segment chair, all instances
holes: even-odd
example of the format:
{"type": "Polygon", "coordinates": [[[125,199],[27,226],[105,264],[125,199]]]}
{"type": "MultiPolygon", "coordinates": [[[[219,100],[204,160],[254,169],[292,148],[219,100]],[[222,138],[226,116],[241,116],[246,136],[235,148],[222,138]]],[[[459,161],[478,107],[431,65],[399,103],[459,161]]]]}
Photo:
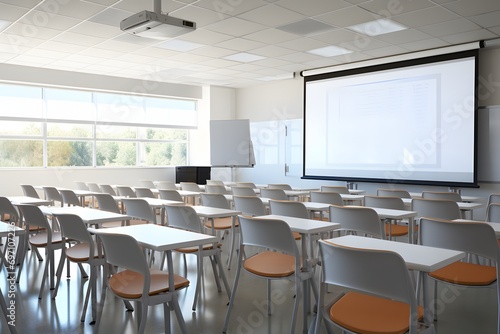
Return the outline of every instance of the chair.
{"type": "Polygon", "coordinates": [[[288,190],[292,190],[292,187],[290,185],[286,184],[268,184],[267,188],[270,189],[277,189],[288,190]]]}
{"type": "Polygon", "coordinates": [[[267,189],[261,189],[261,197],[263,198],[267,198],[277,200],[288,200],[288,197],[283,189],[271,189],[265,188],[267,189]]]}
{"type": "MultiPolygon", "coordinates": [[[[405,210],[405,205],[402,198],[393,196],[368,196],[368,195],[364,197],[365,205],[366,207],[391,209],[398,210],[405,210]]],[[[398,225],[396,221],[392,221],[389,219],[385,225],[386,234],[389,239],[393,237],[398,237],[408,235],[409,231],[408,226],[402,225],[398,225]]]]}
{"type": "Polygon", "coordinates": [[[62,241],[62,237],[60,232],[54,232],[40,208],[36,206],[28,205],[18,205],[19,208],[25,220],[26,225],[29,227],[37,227],[44,230],[41,232],[29,237],[29,244],[35,248],[45,248],[45,252],[46,256],[45,261],[44,270],[38,298],[42,300],[42,294],[47,276],[49,276],[49,286],[52,291],[54,288],[55,262],[54,255],[54,251],[64,248],[64,244],[62,241]]]}
{"type": "Polygon", "coordinates": [[[500,194],[499,194],[494,193],[489,195],[487,204],[486,217],[488,217],[489,208],[491,204],[495,203],[500,203],[500,194]]]}
{"type": "Polygon", "coordinates": [[[177,190],[177,187],[175,183],[170,181],[157,181],[157,187],[158,189],[162,189],[177,190]]]}
{"type": "Polygon", "coordinates": [[[141,180],[139,181],[142,187],[150,189],[155,189],[156,187],[153,181],[149,180],[141,180]]]}
{"type": "Polygon", "coordinates": [[[43,188],[45,195],[45,199],[50,200],[53,206],[57,202],[59,202],[62,207],[64,204],[63,199],[58,189],[54,187],[44,186],[43,188]]]}
{"type": "Polygon", "coordinates": [[[117,194],[120,196],[131,198],[135,198],[137,197],[135,192],[131,187],[127,186],[116,186],[117,194]]]}
{"type": "Polygon", "coordinates": [[[35,198],[39,198],[38,192],[36,190],[32,185],[22,184],[24,185],[21,185],[24,195],[26,196],[35,198]]]}
{"type": "MultiPolygon", "coordinates": [[[[500,261],[500,250],[495,233],[492,227],[485,223],[473,222],[453,222],[448,220],[429,218],[421,218],[420,225],[419,240],[422,245],[462,251],[469,255],[476,255],[482,258],[493,261],[494,265],[492,266],[468,262],[456,262],[438,270],[428,273],[428,277],[432,278],[436,283],[439,282],[457,285],[463,287],[496,287],[497,301],[500,306],[500,288],[498,281],[500,274],[499,259],[500,261]]],[[[500,333],[500,310],[497,313],[497,333],[500,333]]],[[[437,303],[437,295],[435,291],[435,297],[434,299],[437,303]]]]}
{"type": "Polygon", "coordinates": [[[233,309],[242,269],[256,277],[265,279],[267,282],[267,314],[271,315],[272,302],[271,301],[271,281],[281,279],[290,279],[295,281],[294,289],[295,293],[293,310],[291,322],[290,333],[295,333],[295,326],[299,303],[303,292],[301,286],[303,282],[311,277],[311,272],[306,272],[301,270],[301,257],[290,227],[283,220],[255,218],[239,216],[241,233],[237,270],[234,281],[233,290],[227,311],[223,328],[223,333],[227,332],[232,310],[233,309]],[[249,256],[250,252],[255,253],[256,246],[259,251],[253,255],[249,256]]]}
{"type": "Polygon", "coordinates": [[[107,184],[102,184],[100,185],[99,186],[101,191],[100,192],[108,194],[113,196],[117,196],[116,192],[115,191],[111,185],[107,184]]]}
{"type": "Polygon", "coordinates": [[[266,208],[264,204],[260,198],[256,196],[233,196],[234,208],[238,211],[242,212],[243,215],[248,216],[262,216],[267,214],[266,208]]]}
{"type": "MultiPolygon", "coordinates": [[[[100,210],[112,212],[117,213],[122,213],[122,212],[119,205],[113,197],[112,195],[106,193],[103,193],[99,194],[95,194],[94,197],[96,199],[98,208],[100,210]]],[[[113,222],[114,223],[104,223],[103,222],[102,227],[113,227],[117,225],[117,224],[113,222]]],[[[121,221],[119,225],[124,226],[126,225],[126,221],[121,221]]]]}
{"type": "Polygon", "coordinates": [[[305,206],[302,202],[285,200],[269,200],[270,212],[272,214],[279,215],[288,216],[306,219],[310,219],[309,213],[305,206]]]}
{"type": "Polygon", "coordinates": [[[99,193],[102,192],[101,187],[96,183],[94,183],[88,182],[87,185],[90,191],[95,193],[99,193]]]}
{"type": "Polygon", "coordinates": [[[339,193],[337,192],[321,191],[314,191],[310,193],[310,198],[312,203],[313,202],[323,203],[341,206],[343,205],[343,200],[339,193]]]}
{"type": "Polygon", "coordinates": [[[500,223],[500,203],[493,203],[489,204],[487,209],[485,221],[490,222],[495,222],[500,223]]]}
{"type": "Polygon", "coordinates": [[[346,186],[321,186],[321,191],[324,192],[336,192],[340,194],[351,194],[346,186]]]}
{"type": "MultiPolygon", "coordinates": [[[[97,295],[96,290],[97,268],[105,263],[103,254],[98,251],[91,235],[88,231],[87,227],[83,221],[79,216],[71,214],[54,214],[61,229],[62,233],[62,240],[63,244],[67,244],[67,246],[61,255],[57,276],[57,281],[53,295],[54,299],[57,294],[62,274],[62,269],[63,263],[66,258],[71,262],[77,263],[84,274],[81,264],[85,263],[90,266],[90,279],[85,296],[84,304],[81,317],[81,323],[85,320],[86,311],[91,292],[92,294],[92,323],[96,321],[96,307],[97,295]]],[[[69,277],[69,267],[67,276],[69,277]]]]}
{"type": "Polygon", "coordinates": [[[88,192],[89,188],[85,182],[79,181],[75,181],[76,189],[83,190],[87,190],[88,192]]]}
{"type": "Polygon", "coordinates": [[[169,189],[159,189],[159,195],[161,199],[168,200],[183,202],[184,201],[182,197],[177,190],[169,189]]]}
{"type": "Polygon", "coordinates": [[[320,284],[318,302],[318,311],[315,332],[319,334],[322,320],[349,333],[417,333],[419,319],[423,318],[423,308],[417,306],[416,296],[405,261],[397,253],[386,251],[350,248],[337,245],[333,242],[320,240],[319,244],[321,263],[320,284]],[[348,292],[342,294],[325,306],[325,296],[328,291],[328,285],[347,288],[348,292]]]}
{"type": "Polygon", "coordinates": [[[21,221],[20,223],[19,213],[15,207],[10,200],[6,197],[0,197],[0,220],[4,221],[5,222],[15,222],[17,226],[21,227],[21,221]]]}
{"type": "Polygon", "coordinates": [[[462,199],[460,194],[456,192],[439,192],[427,191],[423,191],[422,194],[422,198],[429,199],[437,199],[448,200],[458,202],[462,202],[462,199]]]}
{"type": "Polygon", "coordinates": [[[156,224],[156,216],[153,210],[147,201],[143,199],[139,198],[125,198],[121,200],[124,206],[126,214],[138,220],[148,223],[152,223],[156,224]]]}
{"type": "Polygon", "coordinates": [[[409,192],[405,190],[395,189],[377,189],[377,196],[387,196],[394,197],[407,198],[411,198],[411,196],[409,192]]]}
{"type": "Polygon", "coordinates": [[[140,187],[135,187],[135,192],[136,196],[140,198],[144,197],[149,198],[157,198],[154,194],[150,188],[140,187]]]}
{"type": "MultiPolygon", "coordinates": [[[[110,289],[115,296],[126,301],[134,301],[139,303],[138,314],[138,334],[144,333],[147,319],[148,310],[148,306],[154,305],[163,304],[164,316],[164,329],[170,333],[170,309],[174,310],[178,318],[182,318],[181,311],[178,303],[176,291],[188,287],[190,282],[185,278],[177,275],[172,276],[165,272],[155,269],[150,269],[141,249],[136,240],[130,236],[117,234],[106,233],[102,233],[98,230],[96,233],[103,244],[105,257],[108,264],[121,268],[121,271],[113,273],[107,280],[106,290],[110,289]]],[[[101,316],[99,313],[96,328],[98,329],[101,316]]],[[[181,327],[182,333],[186,333],[185,323],[181,327]]],[[[105,301],[106,295],[104,294],[101,304],[106,305],[105,301]]]]}
{"type": "Polygon", "coordinates": [[[461,218],[461,214],[457,202],[448,200],[415,198],[411,202],[411,211],[417,211],[418,217],[422,217],[444,219],[450,220],[457,219],[461,218]]]}
{"type": "Polygon", "coordinates": [[[330,205],[329,218],[330,222],[341,223],[341,230],[347,233],[351,233],[372,236],[382,239],[386,239],[384,224],[380,219],[376,211],[368,207],[360,207],[340,206],[330,205]]]}
{"type": "Polygon", "coordinates": [[[206,180],[206,185],[217,185],[224,186],[224,182],[220,180],[206,180]]]}
{"type": "Polygon", "coordinates": [[[236,196],[257,196],[257,194],[253,188],[242,186],[232,186],[231,189],[232,194],[236,196]]]}
{"type": "Polygon", "coordinates": [[[62,198],[62,203],[63,207],[65,205],[69,206],[73,205],[74,206],[82,206],[82,205],[80,200],[73,190],[67,189],[60,189],[59,192],[62,198]]]}
{"type": "MultiPolygon", "coordinates": [[[[203,257],[209,257],[211,262],[213,271],[219,293],[221,289],[217,267],[221,273],[223,270],[220,257],[220,245],[214,244],[208,244],[201,247],[189,247],[176,249],[176,251],[185,255],[188,254],[193,254],[197,255],[197,280],[192,310],[196,310],[197,299],[200,294],[200,287],[203,269],[203,257]]],[[[198,233],[203,233],[199,218],[196,212],[191,206],[171,205],[173,206],[166,206],[166,210],[169,224],[169,227],[174,227],[198,233]]],[[[229,299],[231,294],[229,285],[226,279],[225,275],[221,275],[225,289],[229,299]]]]}
{"type": "Polygon", "coordinates": [[[236,182],[236,186],[241,187],[249,187],[253,189],[258,189],[256,185],[254,183],[250,182],[236,182]]]}
{"type": "Polygon", "coordinates": [[[205,191],[206,193],[225,194],[229,194],[229,192],[224,185],[211,184],[207,184],[205,187],[205,191]]]}
{"type": "Polygon", "coordinates": [[[181,189],[186,191],[201,192],[203,192],[202,191],[198,184],[197,184],[193,182],[180,182],[181,189]]]}

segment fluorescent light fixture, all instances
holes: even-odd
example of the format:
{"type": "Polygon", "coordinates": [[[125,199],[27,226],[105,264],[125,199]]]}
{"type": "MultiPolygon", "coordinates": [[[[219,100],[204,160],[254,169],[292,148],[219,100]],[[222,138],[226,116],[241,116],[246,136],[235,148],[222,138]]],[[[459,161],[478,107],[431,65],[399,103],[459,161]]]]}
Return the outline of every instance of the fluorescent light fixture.
{"type": "Polygon", "coordinates": [[[295,77],[295,73],[293,72],[290,73],[282,74],[281,75],[269,76],[258,78],[258,80],[263,81],[274,81],[279,80],[292,79],[295,77]]]}
{"type": "Polygon", "coordinates": [[[224,59],[229,60],[247,63],[247,62],[251,62],[264,59],[266,58],[258,55],[247,53],[241,52],[243,53],[238,53],[223,57],[224,59]]]}
{"type": "Polygon", "coordinates": [[[370,36],[375,36],[385,34],[402,30],[409,29],[405,26],[395,22],[388,19],[379,19],[377,20],[363,23],[347,27],[347,29],[352,30],[359,33],[370,36]]]}
{"type": "Polygon", "coordinates": [[[1,20],[0,21],[0,32],[7,28],[11,23],[12,22],[1,20]]]}
{"type": "Polygon", "coordinates": [[[197,43],[182,40],[172,39],[155,45],[155,47],[157,47],[170,50],[182,52],[186,52],[205,46],[205,45],[197,43]]]}
{"type": "Polygon", "coordinates": [[[342,55],[350,53],[354,52],[353,51],[346,49],[342,47],[334,46],[329,46],[325,47],[314,49],[305,52],[325,57],[330,57],[342,55]]]}

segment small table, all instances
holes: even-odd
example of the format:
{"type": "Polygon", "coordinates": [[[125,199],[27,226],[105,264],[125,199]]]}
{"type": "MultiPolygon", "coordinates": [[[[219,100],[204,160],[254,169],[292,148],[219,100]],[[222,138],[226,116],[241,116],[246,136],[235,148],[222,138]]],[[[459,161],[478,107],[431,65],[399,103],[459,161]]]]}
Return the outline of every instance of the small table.
{"type": "Polygon", "coordinates": [[[415,225],[416,227],[415,219],[418,213],[416,211],[402,210],[391,209],[381,208],[377,208],[373,208],[377,213],[380,219],[401,220],[408,219],[409,223],[408,226],[408,233],[409,243],[415,243],[416,239],[414,233],[415,235],[415,225]]]}
{"type": "Polygon", "coordinates": [[[22,205],[26,204],[27,205],[38,205],[36,206],[45,205],[50,205],[51,201],[44,199],[37,198],[33,197],[23,196],[8,196],[10,197],[6,197],[11,201],[13,205],[22,205]]]}
{"type": "Polygon", "coordinates": [[[127,221],[131,219],[131,217],[127,215],[101,210],[76,206],[66,207],[40,206],[42,212],[46,215],[61,214],[74,214],[80,216],[86,225],[91,225],[102,226],[103,223],[121,221],[127,221]]]}

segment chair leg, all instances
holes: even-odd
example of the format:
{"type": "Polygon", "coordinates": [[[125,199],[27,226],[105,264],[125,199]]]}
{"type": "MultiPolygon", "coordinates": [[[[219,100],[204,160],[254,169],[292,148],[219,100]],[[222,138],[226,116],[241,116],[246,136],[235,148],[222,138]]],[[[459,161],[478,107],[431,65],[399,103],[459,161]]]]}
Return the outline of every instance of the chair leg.
{"type": "Polygon", "coordinates": [[[138,330],[138,334],[140,334],[144,333],[146,324],[148,309],[148,305],[146,302],[142,302],[141,304],[140,311],[140,320],[138,330]]]}
{"type": "Polygon", "coordinates": [[[267,279],[267,306],[268,314],[270,317],[271,313],[271,280],[267,279]]]}
{"type": "Polygon", "coordinates": [[[167,302],[163,304],[164,312],[164,329],[166,333],[171,333],[170,326],[171,328],[170,321],[170,307],[167,302]]]}
{"type": "Polygon", "coordinates": [[[49,266],[49,260],[47,259],[44,264],[44,268],[41,285],[40,288],[38,299],[40,300],[42,299],[42,295],[44,287],[48,272],[49,266]]]}
{"type": "Polygon", "coordinates": [[[56,275],[56,284],[53,291],[52,295],[52,299],[55,299],[57,295],[59,286],[60,284],[64,264],[66,257],[64,249],[63,249],[61,253],[61,257],[57,268],[56,275]]]}
{"type": "Polygon", "coordinates": [[[241,259],[242,261],[241,255],[242,251],[240,247],[240,253],[238,261],[237,270],[234,281],[233,285],[233,289],[231,295],[229,303],[227,310],[222,332],[225,333],[227,332],[227,328],[229,323],[231,312],[233,307],[237,289],[239,282],[239,278],[241,271],[241,259]]]}

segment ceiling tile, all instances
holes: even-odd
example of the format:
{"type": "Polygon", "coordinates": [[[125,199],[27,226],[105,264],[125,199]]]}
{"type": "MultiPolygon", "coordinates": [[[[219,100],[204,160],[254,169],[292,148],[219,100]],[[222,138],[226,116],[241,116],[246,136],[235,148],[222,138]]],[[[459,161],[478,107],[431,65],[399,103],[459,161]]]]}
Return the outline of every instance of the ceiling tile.
{"type": "Polygon", "coordinates": [[[286,32],[278,30],[272,29],[267,29],[252,34],[246,35],[245,38],[259,42],[273,45],[274,44],[282,43],[288,41],[299,38],[300,36],[286,32]]]}
{"type": "Polygon", "coordinates": [[[382,18],[382,16],[373,13],[365,9],[355,6],[351,6],[314,17],[319,20],[330,24],[339,27],[346,27],[354,25],[361,23],[372,21],[379,18],[382,18]]]}
{"type": "Polygon", "coordinates": [[[238,0],[235,1],[233,0],[216,1],[212,0],[199,0],[193,5],[207,9],[212,10],[219,14],[221,19],[226,15],[231,16],[235,16],[249,11],[259,7],[267,4],[266,2],[259,0],[244,1],[238,0]]]}
{"type": "Polygon", "coordinates": [[[346,7],[350,6],[351,4],[341,0],[332,1],[312,0],[305,1],[301,0],[282,0],[275,2],[276,5],[301,13],[308,16],[313,16],[321,14],[340,9],[346,7]]]}
{"type": "Polygon", "coordinates": [[[70,32],[107,39],[115,37],[124,33],[117,27],[110,26],[88,21],[85,21],[80,24],[70,29],[70,32]]]}
{"type": "Polygon", "coordinates": [[[450,45],[450,43],[438,38],[431,38],[429,39],[422,40],[406,43],[400,44],[399,46],[406,49],[413,51],[417,51],[438,48],[448,46],[450,45]]]}
{"type": "Polygon", "coordinates": [[[91,47],[89,46],[94,46],[104,41],[105,41],[105,39],[99,38],[92,36],[84,35],[71,32],[65,32],[60,34],[52,39],[53,41],[71,44],[86,46],[91,47]]]}
{"type": "Polygon", "coordinates": [[[491,32],[485,29],[480,29],[478,30],[465,32],[457,34],[445,36],[440,38],[446,41],[453,44],[459,44],[476,41],[495,38],[496,36],[491,32]]]}
{"type": "Polygon", "coordinates": [[[271,27],[275,27],[283,25],[289,23],[299,21],[307,17],[296,12],[271,4],[270,5],[266,5],[242,14],[240,17],[247,20],[271,27]]]}
{"type": "Polygon", "coordinates": [[[0,3],[0,20],[5,20],[10,22],[14,22],[20,18],[28,12],[28,10],[24,8],[9,5],[0,3]]]}
{"type": "Polygon", "coordinates": [[[225,48],[233,50],[241,51],[245,51],[256,48],[260,47],[264,47],[265,43],[263,43],[243,38],[236,38],[225,41],[216,44],[218,47],[225,48]]]}
{"type": "Polygon", "coordinates": [[[473,1],[458,1],[445,4],[443,6],[456,13],[460,15],[465,17],[469,16],[473,16],[490,12],[500,10],[500,1],[482,0],[475,0],[473,1]]]}
{"type": "MultiPolygon", "coordinates": [[[[154,10],[153,5],[153,1],[149,0],[147,1],[127,0],[123,0],[116,3],[113,7],[116,8],[128,11],[133,13],[137,13],[144,10],[152,11],[154,10]]],[[[175,1],[165,0],[161,0],[161,9],[163,13],[169,13],[173,11],[177,10],[185,6],[185,4],[182,4],[175,1]]]]}
{"type": "Polygon", "coordinates": [[[265,26],[245,20],[233,17],[228,19],[211,24],[205,27],[205,29],[221,33],[239,37],[245,35],[260,31],[266,28],[265,26]]]}
{"type": "Polygon", "coordinates": [[[433,37],[429,35],[418,30],[412,29],[408,29],[406,30],[398,31],[393,33],[377,36],[377,39],[396,45],[415,41],[420,40],[428,39],[433,37]]]}
{"type": "Polygon", "coordinates": [[[222,15],[213,10],[209,10],[204,8],[202,8],[195,6],[185,6],[171,13],[171,15],[177,17],[192,21],[196,23],[197,29],[202,28],[213,23],[220,21],[228,16],[222,15]]]}
{"type": "Polygon", "coordinates": [[[335,29],[335,27],[325,23],[320,22],[320,21],[308,18],[303,20],[287,24],[282,26],[276,27],[277,29],[294,34],[299,35],[306,36],[310,36],[318,34],[327,32],[335,29]]]}
{"type": "Polygon", "coordinates": [[[77,19],[64,16],[58,15],[51,13],[50,15],[45,12],[36,10],[30,12],[21,19],[20,23],[31,25],[59,30],[66,30],[80,23],[81,21],[77,19]]]}
{"type": "Polygon", "coordinates": [[[35,38],[46,39],[50,39],[60,34],[62,30],[58,30],[42,27],[38,27],[33,25],[29,25],[20,23],[13,24],[2,32],[12,34],[18,35],[24,37],[35,38]]]}
{"type": "Polygon", "coordinates": [[[459,16],[441,7],[436,6],[434,7],[430,7],[419,10],[414,11],[391,17],[392,20],[400,23],[405,25],[409,27],[419,27],[446,21],[453,20],[459,18],[459,16]]]}
{"type": "Polygon", "coordinates": [[[469,17],[469,19],[477,24],[482,27],[485,28],[500,26],[500,11],[496,11],[488,13],[469,17]]]}
{"type": "Polygon", "coordinates": [[[418,0],[420,1],[408,0],[388,1],[386,0],[373,0],[360,4],[359,6],[384,17],[389,18],[393,16],[429,7],[436,6],[431,1],[427,0],[418,0]]]}
{"type": "Polygon", "coordinates": [[[472,22],[464,18],[438,23],[419,28],[420,30],[428,34],[436,37],[440,37],[448,35],[451,35],[464,32],[476,30],[480,28],[479,26],[472,22]]]}
{"type": "MultiPolygon", "coordinates": [[[[57,4],[58,14],[61,15],[84,20],[89,18],[107,8],[105,6],[94,4],[89,2],[81,1],[70,1],[60,2],[60,0],[57,4]]],[[[43,2],[42,5],[38,8],[43,10],[43,2]]],[[[52,9],[50,9],[46,12],[50,13],[52,9]]],[[[50,2],[46,3],[50,5],[50,2]]]]}
{"type": "Polygon", "coordinates": [[[90,18],[89,19],[90,22],[94,22],[115,27],[119,27],[121,21],[127,18],[133,14],[133,13],[115,8],[108,8],[103,10],[90,18]]]}

